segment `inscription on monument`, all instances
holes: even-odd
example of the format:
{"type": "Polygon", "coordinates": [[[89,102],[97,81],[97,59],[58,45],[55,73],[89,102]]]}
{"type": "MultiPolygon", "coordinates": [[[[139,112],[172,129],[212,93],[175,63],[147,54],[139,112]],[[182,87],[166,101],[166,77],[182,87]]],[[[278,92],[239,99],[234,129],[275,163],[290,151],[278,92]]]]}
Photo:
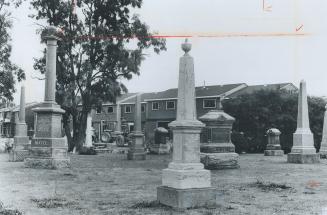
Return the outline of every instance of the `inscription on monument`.
{"type": "Polygon", "coordinates": [[[38,113],[37,117],[36,136],[39,137],[50,137],[51,133],[50,126],[51,121],[49,117],[50,116],[44,115],[39,115],[38,113]]]}
{"type": "Polygon", "coordinates": [[[34,139],[32,142],[32,146],[35,147],[51,147],[51,141],[46,139],[34,139]]]}

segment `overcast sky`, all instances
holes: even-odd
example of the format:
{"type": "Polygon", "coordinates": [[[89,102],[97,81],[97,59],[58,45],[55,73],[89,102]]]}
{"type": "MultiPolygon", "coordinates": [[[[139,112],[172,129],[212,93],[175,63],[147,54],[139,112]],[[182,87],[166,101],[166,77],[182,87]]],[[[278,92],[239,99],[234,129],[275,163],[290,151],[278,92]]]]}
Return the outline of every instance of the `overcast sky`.
{"type": "MultiPolygon", "coordinates": [[[[136,11],[152,30],[162,35],[191,35],[195,36],[189,39],[193,46],[190,54],[195,58],[195,73],[196,85],[210,85],[236,83],[259,84],[265,84],[285,82],[291,82],[297,85],[301,79],[305,79],[307,83],[308,93],[312,95],[327,95],[327,0],[265,0],[266,11],[263,10],[263,0],[144,0],[143,8],[136,11]],[[294,34],[298,28],[298,33],[308,33],[308,36],[254,36],[261,34],[266,35],[280,33],[294,34]],[[225,35],[230,33],[234,35],[241,34],[248,34],[252,36],[241,36],[209,38],[198,37],[202,35],[225,35]]],[[[27,102],[42,101],[44,94],[44,83],[31,77],[39,76],[39,72],[33,70],[33,57],[39,57],[44,46],[40,44],[39,36],[36,32],[37,27],[34,20],[27,17],[31,13],[28,1],[14,12],[14,27],[12,31],[13,47],[12,60],[26,71],[27,78],[25,82],[27,102]]],[[[141,75],[125,82],[130,92],[140,92],[159,91],[171,88],[177,87],[178,73],[178,60],[183,53],[180,46],[184,39],[180,38],[167,38],[167,51],[157,55],[151,51],[147,51],[147,57],[141,67],[141,75]]],[[[19,101],[19,89],[15,96],[15,102],[19,101]]]]}

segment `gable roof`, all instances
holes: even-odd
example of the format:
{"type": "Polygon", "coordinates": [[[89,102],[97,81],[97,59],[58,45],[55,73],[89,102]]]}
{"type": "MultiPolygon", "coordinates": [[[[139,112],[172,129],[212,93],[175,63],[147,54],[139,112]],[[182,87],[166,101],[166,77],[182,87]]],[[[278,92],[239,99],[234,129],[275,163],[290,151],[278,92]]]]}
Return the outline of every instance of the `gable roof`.
{"type": "MultiPolygon", "coordinates": [[[[243,83],[242,83],[237,84],[215,85],[210,86],[206,86],[196,87],[195,90],[196,98],[215,97],[219,97],[223,96],[229,92],[233,91],[234,89],[243,88],[247,86],[247,85],[243,83]]],[[[159,92],[143,93],[141,96],[141,102],[160,100],[164,100],[177,99],[178,95],[178,90],[177,88],[173,88],[163,91],[159,92]]],[[[135,96],[134,96],[121,103],[122,104],[131,104],[135,103],[135,96]]]]}
{"type": "Polygon", "coordinates": [[[228,96],[231,98],[238,97],[236,96],[247,94],[251,94],[255,92],[255,91],[266,90],[281,90],[285,87],[289,85],[293,86],[295,90],[296,89],[298,89],[291,83],[279,83],[277,84],[258,85],[251,85],[244,88],[228,96]]]}

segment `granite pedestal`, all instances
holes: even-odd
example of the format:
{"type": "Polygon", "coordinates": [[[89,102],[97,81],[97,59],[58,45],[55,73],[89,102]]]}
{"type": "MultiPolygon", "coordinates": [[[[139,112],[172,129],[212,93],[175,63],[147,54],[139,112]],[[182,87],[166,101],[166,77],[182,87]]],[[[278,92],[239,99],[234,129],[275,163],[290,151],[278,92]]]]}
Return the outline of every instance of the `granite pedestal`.
{"type": "Polygon", "coordinates": [[[64,112],[58,105],[52,104],[43,103],[44,106],[33,109],[36,113],[36,129],[35,136],[32,140],[31,147],[29,153],[29,157],[25,159],[25,166],[31,168],[44,168],[49,169],[66,168],[70,167],[70,160],[67,151],[67,139],[64,137],[62,137],[61,119],[64,112]]]}

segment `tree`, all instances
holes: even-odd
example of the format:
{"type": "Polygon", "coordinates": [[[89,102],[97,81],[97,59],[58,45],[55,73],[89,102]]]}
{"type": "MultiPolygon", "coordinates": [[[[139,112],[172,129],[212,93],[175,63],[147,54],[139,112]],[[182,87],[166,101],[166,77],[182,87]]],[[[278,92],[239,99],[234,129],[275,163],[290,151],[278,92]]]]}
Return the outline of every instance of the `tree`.
{"type": "Polygon", "coordinates": [[[7,9],[12,5],[17,7],[20,5],[21,1],[4,0],[0,0],[0,99],[3,100],[9,100],[9,101],[13,100],[13,94],[15,91],[15,77],[20,81],[25,78],[24,71],[16,65],[12,63],[10,59],[12,48],[10,43],[11,39],[9,31],[12,27],[11,14],[7,9]]]}
{"type": "MultiPolygon", "coordinates": [[[[225,111],[236,118],[236,120],[233,126],[234,136],[234,143],[238,152],[243,150],[249,152],[263,152],[267,144],[266,133],[267,130],[274,127],[280,130],[282,134],[280,137],[282,149],[287,153],[290,152],[293,141],[293,133],[295,132],[297,123],[297,115],[298,95],[280,91],[270,91],[262,90],[249,94],[245,94],[229,100],[224,100],[223,106],[225,111]],[[240,138],[239,132],[244,132],[244,138],[240,138]]],[[[314,135],[315,145],[317,151],[320,147],[321,135],[323,120],[325,101],[318,97],[309,97],[308,102],[309,108],[310,128],[314,135]]]]}
{"type": "MultiPolygon", "coordinates": [[[[164,39],[156,38],[151,34],[148,26],[136,15],[131,16],[131,10],[135,8],[140,8],[142,4],[142,0],[77,0],[73,1],[69,0],[32,0],[31,5],[36,10],[36,14],[32,15],[36,20],[45,20],[48,24],[59,27],[61,31],[57,34],[63,39],[58,44],[57,71],[57,89],[56,100],[67,113],[63,116],[65,132],[68,138],[70,152],[75,147],[79,151],[85,139],[86,118],[92,107],[99,106],[104,101],[115,102],[116,97],[120,95],[123,91],[127,91],[126,87],[120,83],[120,79],[130,79],[135,75],[139,75],[139,69],[141,62],[144,58],[144,50],[152,47],[156,53],[166,50],[164,39]],[[73,129],[73,136],[70,135],[69,122],[69,115],[72,119],[73,129]]],[[[45,57],[40,59],[36,59],[34,67],[44,73],[45,71],[45,57]]]]}

